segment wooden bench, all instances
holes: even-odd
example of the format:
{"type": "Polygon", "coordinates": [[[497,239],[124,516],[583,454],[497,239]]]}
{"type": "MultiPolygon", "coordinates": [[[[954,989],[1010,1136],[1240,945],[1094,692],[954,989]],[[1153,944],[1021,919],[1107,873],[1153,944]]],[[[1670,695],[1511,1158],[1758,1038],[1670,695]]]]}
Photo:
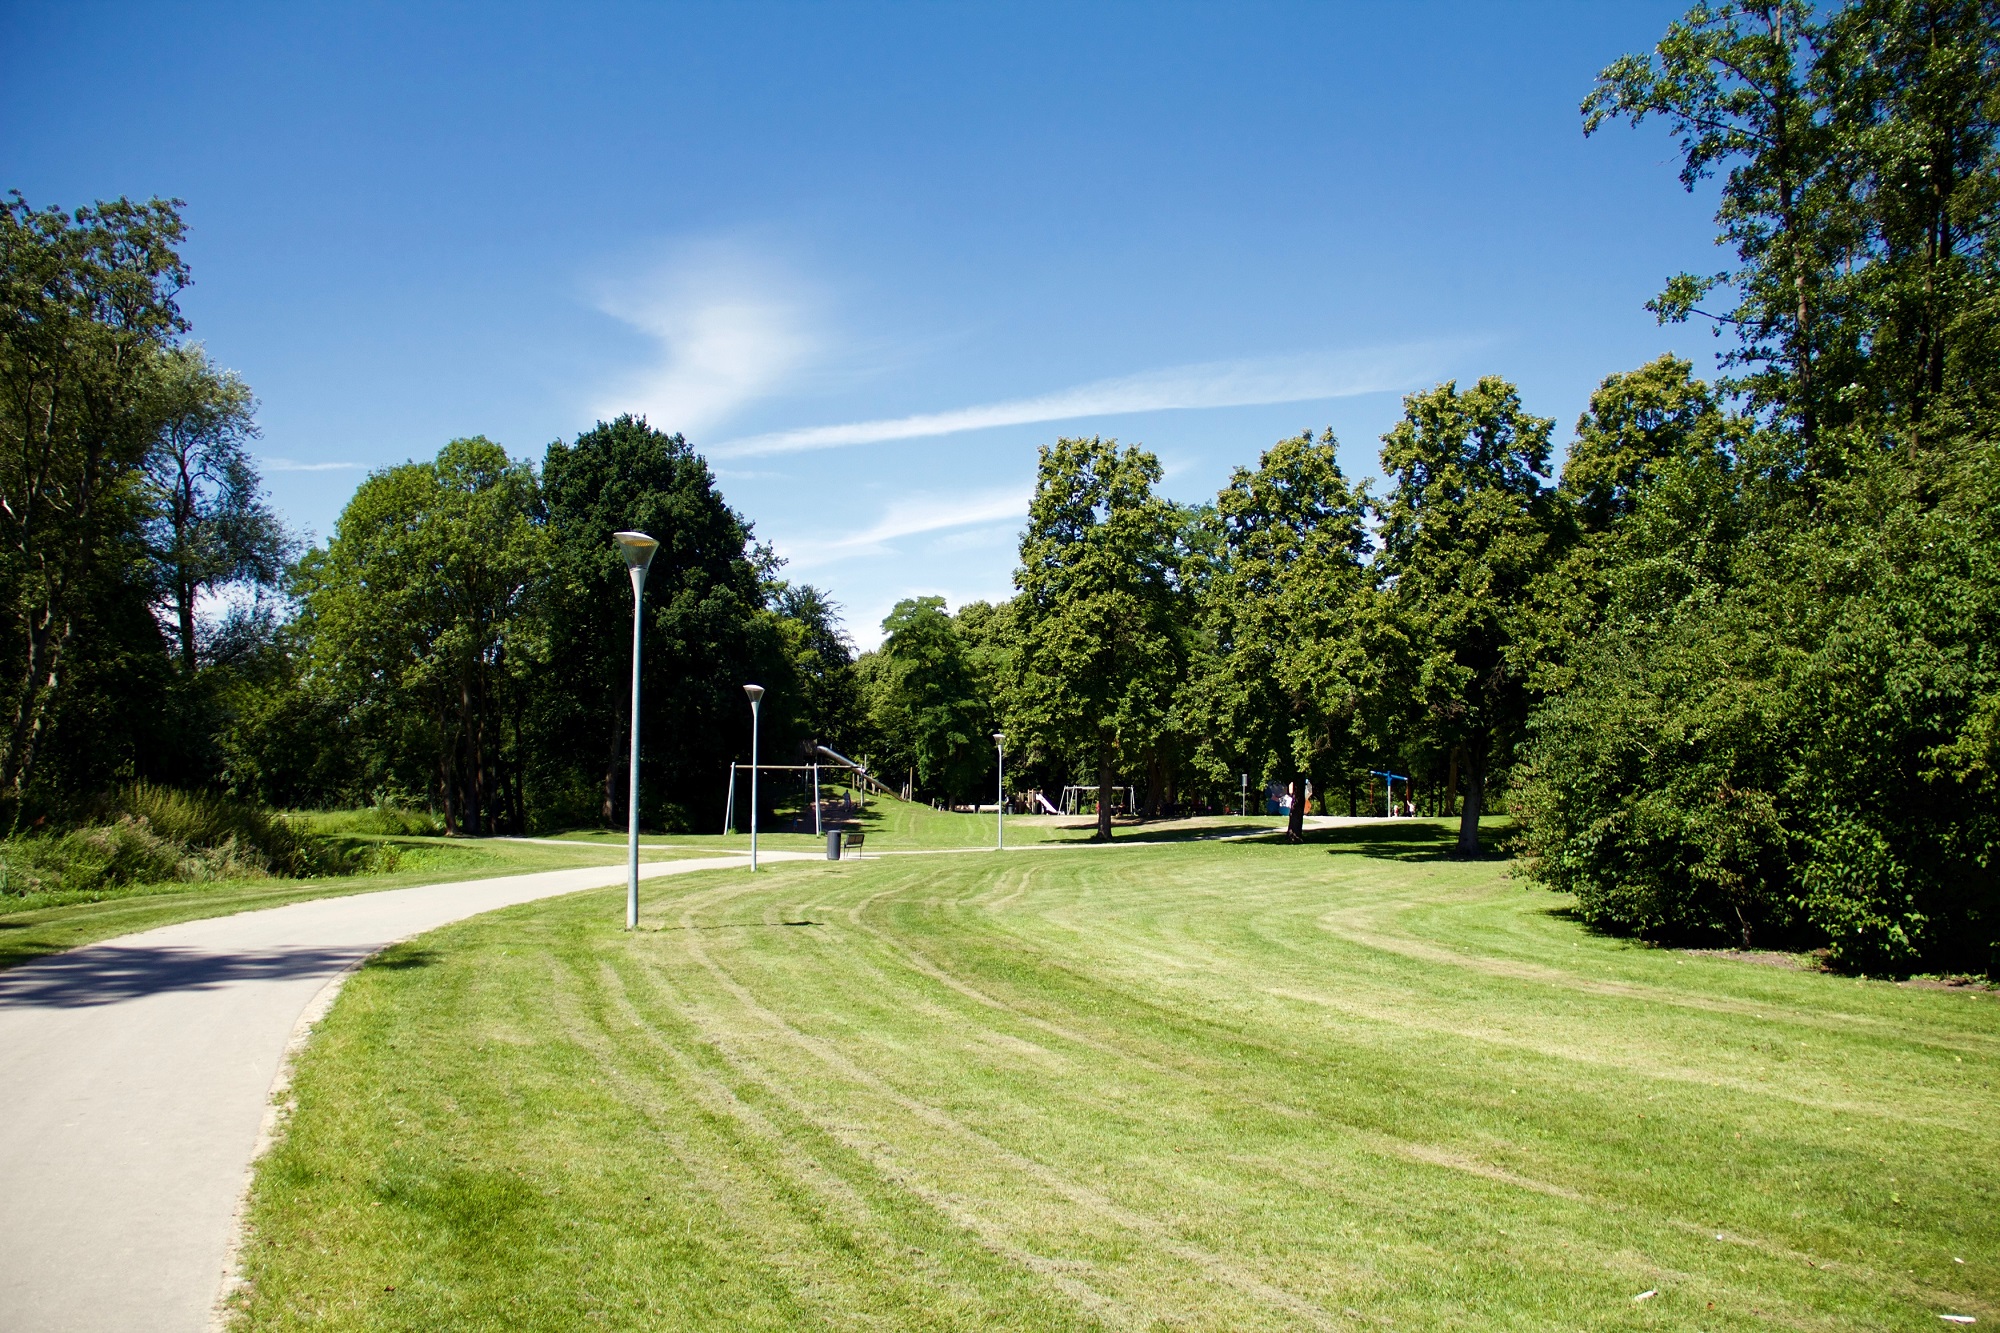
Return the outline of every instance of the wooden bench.
{"type": "Polygon", "coordinates": [[[865,832],[847,832],[842,835],[843,859],[849,851],[854,853],[856,859],[861,859],[860,852],[865,843],[865,832]]]}

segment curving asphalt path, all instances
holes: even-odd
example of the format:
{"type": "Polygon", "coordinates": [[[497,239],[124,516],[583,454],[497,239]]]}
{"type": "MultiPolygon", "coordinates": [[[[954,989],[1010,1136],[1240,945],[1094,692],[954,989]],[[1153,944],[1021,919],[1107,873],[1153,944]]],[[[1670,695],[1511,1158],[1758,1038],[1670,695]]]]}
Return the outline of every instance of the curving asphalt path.
{"type": "MultiPolygon", "coordinates": [[[[361,960],[394,942],[475,914],[528,901],[623,882],[621,864],[353,895],[183,923],[100,943],[0,973],[0,1328],[10,1333],[128,1333],[135,1330],[194,1333],[209,1328],[229,1259],[238,1207],[289,1043],[304,1014],[361,960]]],[[[644,878],[745,864],[741,855],[641,864],[644,878]]]]}

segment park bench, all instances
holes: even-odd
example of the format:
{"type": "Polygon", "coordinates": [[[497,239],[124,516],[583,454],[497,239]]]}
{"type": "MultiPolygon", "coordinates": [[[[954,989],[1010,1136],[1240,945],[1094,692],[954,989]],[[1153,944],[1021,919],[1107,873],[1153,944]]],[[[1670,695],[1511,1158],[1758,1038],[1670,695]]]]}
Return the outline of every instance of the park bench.
{"type": "Polygon", "coordinates": [[[865,833],[859,831],[843,833],[843,857],[849,852],[855,853],[856,859],[860,859],[861,850],[865,843],[865,833]]]}

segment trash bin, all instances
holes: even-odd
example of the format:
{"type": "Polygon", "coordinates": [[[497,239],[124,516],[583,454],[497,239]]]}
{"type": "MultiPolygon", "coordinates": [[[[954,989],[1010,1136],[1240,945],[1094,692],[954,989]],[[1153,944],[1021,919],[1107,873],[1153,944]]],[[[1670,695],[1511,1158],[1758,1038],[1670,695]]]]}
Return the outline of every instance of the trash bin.
{"type": "Polygon", "coordinates": [[[826,860],[841,860],[841,844],[842,834],[839,829],[826,831],[827,843],[826,860]]]}

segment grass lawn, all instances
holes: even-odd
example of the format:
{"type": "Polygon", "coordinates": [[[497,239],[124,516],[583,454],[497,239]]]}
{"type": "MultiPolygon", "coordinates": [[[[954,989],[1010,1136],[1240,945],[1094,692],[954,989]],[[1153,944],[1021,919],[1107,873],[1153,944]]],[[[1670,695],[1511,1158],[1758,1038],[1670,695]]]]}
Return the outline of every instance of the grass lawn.
{"type": "MultiPolygon", "coordinates": [[[[314,879],[271,878],[126,887],[93,894],[9,895],[0,898],[0,970],[96,941],[184,921],[276,906],[297,901],[417,885],[616,862],[617,858],[593,847],[570,848],[502,841],[400,836],[378,839],[396,844],[403,853],[395,872],[314,879]]],[[[688,854],[666,849],[648,849],[645,859],[660,860],[688,854]]]]}
{"type": "Polygon", "coordinates": [[[2000,1319],[2000,1004],[1990,993],[1901,987],[1598,939],[1494,863],[1448,862],[1441,824],[1342,829],[1307,847],[1254,843],[772,865],[767,874],[696,874],[654,887],[641,933],[622,933],[610,894],[583,894],[489,914],[395,949],[358,973],[300,1061],[290,1126],[255,1181],[240,1323],[248,1328],[875,1328],[1938,1329],[1940,1313],[2000,1319]]]}

